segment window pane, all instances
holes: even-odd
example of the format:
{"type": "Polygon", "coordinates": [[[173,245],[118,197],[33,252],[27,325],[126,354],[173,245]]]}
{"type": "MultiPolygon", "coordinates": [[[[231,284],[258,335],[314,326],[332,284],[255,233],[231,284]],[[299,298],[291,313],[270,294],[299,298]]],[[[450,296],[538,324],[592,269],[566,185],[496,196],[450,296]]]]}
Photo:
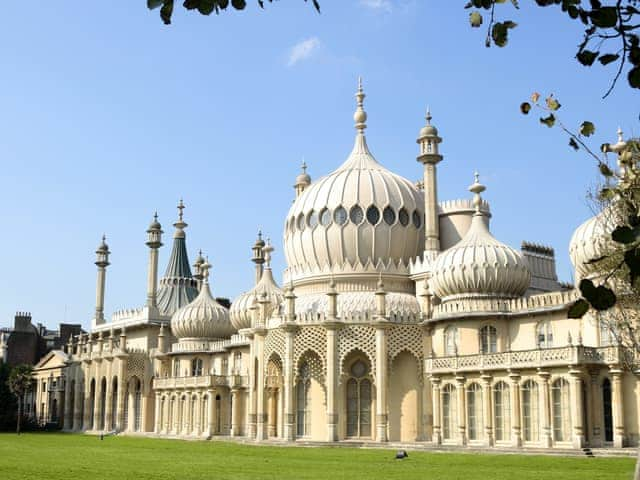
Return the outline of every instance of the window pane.
{"type": "Polygon", "coordinates": [[[331,215],[329,210],[325,208],[321,211],[320,216],[320,224],[324,226],[328,226],[331,222],[331,215]]]}
{"type": "Polygon", "coordinates": [[[368,208],[366,213],[367,219],[370,224],[375,225],[377,224],[380,218],[380,213],[377,207],[372,205],[368,208]]]}
{"type": "Polygon", "coordinates": [[[357,206],[352,207],[350,211],[350,218],[351,222],[357,225],[358,225],[362,222],[364,218],[364,214],[362,209],[360,206],[356,205],[357,206]]]}
{"type": "Polygon", "coordinates": [[[415,227],[415,228],[419,229],[420,228],[422,224],[422,220],[421,215],[417,210],[415,210],[412,215],[412,220],[415,227]]]}
{"type": "Polygon", "coordinates": [[[341,206],[334,211],[334,221],[339,225],[343,225],[346,223],[347,219],[347,213],[345,209],[341,206]]]}
{"type": "Polygon", "coordinates": [[[403,206],[399,211],[398,214],[398,218],[401,225],[406,227],[409,223],[409,215],[407,211],[403,206]]]}
{"type": "Polygon", "coordinates": [[[389,206],[387,206],[383,211],[383,218],[386,224],[390,226],[394,224],[396,219],[396,216],[394,210],[389,206]]]}

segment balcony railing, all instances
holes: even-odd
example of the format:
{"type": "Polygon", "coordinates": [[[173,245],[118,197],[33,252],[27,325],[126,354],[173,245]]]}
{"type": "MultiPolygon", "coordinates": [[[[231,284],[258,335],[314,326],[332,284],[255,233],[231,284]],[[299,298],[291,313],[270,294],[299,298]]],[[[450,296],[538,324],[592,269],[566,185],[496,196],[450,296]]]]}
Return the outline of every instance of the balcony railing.
{"type": "Polygon", "coordinates": [[[433,373],[443,373],[486,370],[502,370],[514,368],[518,369],[593,364],[607,365],[624,363],[627,352],[619,347],[589,347],[578,345],[556,348],[542,349],[484,354],[438,357],[426,358],[426,372],[433,373]]]}
{"type": "Polygon", "coordinates": [[[235,375],[226,376],[222,375],[204,375],[202,376],[170,377],[154,379],[154,389],[180,389],[203,388],[210,388],[222,386],[233,388],[246,387],[248,384],[247,376],[235,375]]]}

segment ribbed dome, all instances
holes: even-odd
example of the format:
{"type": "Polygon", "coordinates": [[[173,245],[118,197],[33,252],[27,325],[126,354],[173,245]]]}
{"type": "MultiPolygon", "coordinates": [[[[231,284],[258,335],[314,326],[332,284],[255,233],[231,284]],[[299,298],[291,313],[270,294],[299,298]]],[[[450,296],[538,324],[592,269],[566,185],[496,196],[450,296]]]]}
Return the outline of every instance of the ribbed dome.
{"type": "Polygon", "coordinates": [[[588,263],[605,255],[612,245],[611,232],[615,229],[616,223],[614,219],[613,209],[609,207],[595,216],[587,220],[576,229],[571,239],[569,246],[569,254],[576,273],[576,281],[588,276],[593,273],[598,268],[597,264],[588,263]]]}
{"type": "Polygon", "coordinates": [[[376,267],[388,268],[392,265],[408,265],[409,261],[422,253],[424,241],[424,206],[423,195],[412,182],[391,172],[378,163],[369,150],[364,133],[366,115],[362,109],[364,94],[360,89],[358,93],[358,110],[355,115],[357,134],[352,152],[347,159],[338,169],[308,186],[290,208],[285,224],[284,233],[285,254],[288,266],[285,276],[287,280],[295,281],[330,272],[350,273],[355,271],[376,273],[376,267]]]}
{"type": "Polygon", "coordinates": [[[205,278],[198,296],[190,303],[176,311],[172,317],[171,322],[171,328],[173,335],[181,340],[188,339],[216,339],[229,337],[236,332],[230,321],[229,310],[222,306],[212,297],[207,278],[208,274],[206,262],[202,267],[204,272],[203,274],[205,278]]]}
{"type": "Polygon", "coordinates": [[[467,234],[455,245],[439,255],[434,263],[431,284],[435,294],[443,301],[470,297],[511,298],[522,296],[530,285],[531,276],[527,262],[518,251],[496,240],[489,231],[483,219],[483,214],[475,213],[467,234]]]}
{"type": "Polygon", "coordinates": [[[267,300],[269,301],[267,314],[270,315],[284,300],[284,294],[281,288],[278,286],[273,277],[271,268],[267,267],[264,271],[260,280],[252,289],[242,294],[236,299],[232,303],[230,311],[230,317],[233,327],[238,330],[252,327],[252,312],[251,308],[257,298],[261,298],[262,294],[266,294],[267,300]]]}

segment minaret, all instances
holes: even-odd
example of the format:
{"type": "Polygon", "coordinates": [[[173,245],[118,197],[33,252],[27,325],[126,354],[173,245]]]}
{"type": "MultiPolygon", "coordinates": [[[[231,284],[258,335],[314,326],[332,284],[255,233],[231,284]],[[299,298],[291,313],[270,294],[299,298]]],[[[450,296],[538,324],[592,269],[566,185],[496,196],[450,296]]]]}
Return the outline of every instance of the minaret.
{"type": "Polygon", "coordinates": [[[427,110],[426,119],[426,125],[421,129],[417,142],[420,147],[420,153],[416,159],[424,165],[424,175],[423,179],[425,204],[425,257],[434,258],[440,250],[439,231],[439,226],[437,190],[437,178],[436,165],[444,158],[439,153],[439,145],[442,141],[435,126],[431,125],[432,116],[429,110],[427,110]]]}
{"type": "Polygon", "coordinates": [[[205,262],[205,260],[202,254],[202,250],[200,249],[193,265],[194,271],[193,277],[198,283],[198,290],[200,290],[202,283],[203,276],[202,273],[202,267],[205,262]]]}
{"type": "Polygon", "coordinates": [[[109,256],[110,252],[107,244],[106,243],[106,236],[103,234],[102,241],[96,251],[96,259],[95,264],[98,268],[97,272],[96,301],[95,315],[92,324],[93,327],[104,324],[104,302],[105,290],[106,268],[109,264],[109,256]]]}
{"type": "Polygon", "coordinates": [[[255,285],[259,282],[262,277],[263,271],[263,264],[265,263],[264,252],[265,243],[262,237],[261,231],[258,231],[258,235],[253,247],[252,248],[253,255],[252,260],[255,264],[255,285]]]}
{"type": "Polygon", "coordinates": [[[158,272],[158,249],[162,246],[161,237],[163,232],[161,228],[161,225],[158,221],[158,216],[156,211],[154,218],[147,231],[148,236],[146,244],[149,248],[148,282],[147,287],[147,297],[146,306],[151,310],[157,311],[157,294],[158,272]]]}
{"type": "Polygon", "coordinates": [[[303,192],[311,183],[311,178],[307,172],[307,164],[303,161],[301,166],[302,172],[297,176],[296,181],[294,187],[296,194],[296,198],[300,196],[303,192]]]}

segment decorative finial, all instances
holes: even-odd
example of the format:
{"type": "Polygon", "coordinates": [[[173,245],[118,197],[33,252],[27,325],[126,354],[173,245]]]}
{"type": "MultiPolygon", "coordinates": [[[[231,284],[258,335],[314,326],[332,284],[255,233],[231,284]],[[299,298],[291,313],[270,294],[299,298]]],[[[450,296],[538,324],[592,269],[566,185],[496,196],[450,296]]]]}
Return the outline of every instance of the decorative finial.
{"type": "Polygon", "coordinates": [[[271,254],[274,250],[273,246],[271,245],[270,238],[268,238],[267,237],[266,244],[263,248],[264,257],[266,265],[266,268],[271,268],[270,261],[271,263],[271,254]]]}
{"type": "Polygon", "coordinates": [[[208,284],[209,272],[211,265],[208,260],[208,256],[207,256],[205,261],[204,262],[200,267],[200,269],[203,281],[206,284],[208,284]]]}
{"type": "Polygon", "coordinates": [[[305,174],[307,173],[307,166],[306,162],[303,157],[303,161],[301,166],[302,170],[302,173],[305,174]]]}
{"type": "Polygon", "coordinates": [[[623,142],[624,142],[623,136],[623,132],[620,126],[619,126],[617,130],[618,142],[622,143],[623,142]]]}
{"type": "Polygon", "coordinates": [[[485,186],[479,182],[479,173],[476,171],[474,174],[474,183],[469,187],[469,191],[474,192],[473,204],[476,210],[476,213],[480,213],[480,209],[482,204],[482,199],[480,194],[486,190],[485,186]]]}
{"type": "Polygon", "coordinates": [[[183,211],[185,207],[182,198],[180,198],[179,203],[177,207],[179,211],[179,221],[182,222],[183,222],[183,211]]]}
{"type": "Polygon", "coordinates": [[[357,104],[357,109],[354,115],[355,127],[359,132],[360,134],[364,134],[364,129],[366,129],[366,125],[367,115],[363,107],[363,103],[366,96],[363,90],[362,79],[363,78],[359,77],[358,84],[358,90],[356,94],[357,104]]]}
{"type": "Polygon", "coordinates": [[[431,125],[432,116],[430,111],[430,107],[428,105],[427,109],[426,116],[427,125],[431,125]]]}
{"type": "Polygon", "coordinates": [[[378,290],[381,291],[383,290],[384,286],[382,279],[382,272],[379,272],[379,276],[378,280],[377,285],[378,290]]]}
{"type": "Polygon", "coordinates": [[[154,213],[154,221],[156,221],[157,223],[158,217],[157,209],[154,213]]]}

